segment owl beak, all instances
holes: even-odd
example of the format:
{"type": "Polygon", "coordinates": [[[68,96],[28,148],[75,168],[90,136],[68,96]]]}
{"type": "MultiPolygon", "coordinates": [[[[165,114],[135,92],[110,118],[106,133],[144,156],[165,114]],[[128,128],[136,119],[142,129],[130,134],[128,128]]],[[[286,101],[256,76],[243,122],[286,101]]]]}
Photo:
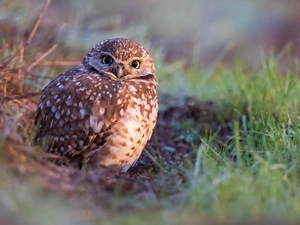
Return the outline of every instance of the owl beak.
{"type": "Polygon", "coordinates": [[[115,75],[119,78],[121,78],[123,75],[124,65],[122,64],[118,64],[115,70],[115,75]]]}

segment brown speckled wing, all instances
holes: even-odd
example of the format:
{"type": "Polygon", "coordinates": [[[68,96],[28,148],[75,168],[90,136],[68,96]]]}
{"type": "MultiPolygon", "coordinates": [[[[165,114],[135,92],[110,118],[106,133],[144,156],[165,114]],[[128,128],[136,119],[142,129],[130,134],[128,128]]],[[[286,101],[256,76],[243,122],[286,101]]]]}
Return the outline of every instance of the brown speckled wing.
{"type": "Polygon", "coordinates": [[[35,123],[37,127],[37,132],[35,140],[38,143],[46,142],[47,151],[56,154],[68,156],[74,156],[80,154],[86,150],[91,150],[95,147],[104,144],[105,137],[109,135],[109,129],[111,125],[117,121],[120,116],[120,112],[125,109],[127,105],[125,101],[119,102],[120,95],[127,93],[122,82],[108,80],[102,73],[91,73],[83,72],[75,68],[70,70],[54,79],[43,91],[39,107],[36,113],[36,119],[35,123]]]}

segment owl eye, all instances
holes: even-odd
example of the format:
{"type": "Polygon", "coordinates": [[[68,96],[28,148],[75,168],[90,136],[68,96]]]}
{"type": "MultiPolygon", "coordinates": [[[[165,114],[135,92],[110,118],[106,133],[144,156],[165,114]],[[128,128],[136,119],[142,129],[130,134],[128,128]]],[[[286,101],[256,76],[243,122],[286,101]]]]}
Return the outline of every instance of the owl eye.
{"type": "Polygon", "coordinates": [[[133,61],[129,64],[134,68],[138,69],[140,66],[140,62],[136,60],[133,61]]]}
{"type": "Polygon", "coordinates": [[[105,64],[109,64],[113,62],[113,61],[112,57],[108,56],[103,56],[102,59],[102,63],[105,64]]]}

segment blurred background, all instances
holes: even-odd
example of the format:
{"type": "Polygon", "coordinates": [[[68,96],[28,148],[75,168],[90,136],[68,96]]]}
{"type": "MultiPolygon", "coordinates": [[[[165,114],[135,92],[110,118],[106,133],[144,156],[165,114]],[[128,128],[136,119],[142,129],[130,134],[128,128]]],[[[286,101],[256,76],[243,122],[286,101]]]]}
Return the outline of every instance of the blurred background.
{"type": "MultiPolygon", "coordinates": [[[[288,60],[298,63],[300,52],[300,0],[188,0],[184,1],[178,0],[129,0],[125,1],[115,0],[106,1],[86,0],[52,0],[43,20],[41,30],[44,26],[48,33],[45,41],[56,43],[63,43],[68,46],[85,52],[98,42],[106,38],[119,37],[128,37],[159,51],[165,61],[181,61],[186,65],[197,64],[204,68],[209,67],[218,61],[224,64],[241,61],[255,67],[260,65],[263,53],[268,56],[272,49],[275,56],[282,54],[288,60]]],[[[16,30],[32,24],[44,4],[43,0],[0,0],[1,4],[0,13],[0,33],[7,29],[7,24],[16,25],[16,30]]],[[[77,56],[71,54],[69,60],[82,60],[77,56]]]]}

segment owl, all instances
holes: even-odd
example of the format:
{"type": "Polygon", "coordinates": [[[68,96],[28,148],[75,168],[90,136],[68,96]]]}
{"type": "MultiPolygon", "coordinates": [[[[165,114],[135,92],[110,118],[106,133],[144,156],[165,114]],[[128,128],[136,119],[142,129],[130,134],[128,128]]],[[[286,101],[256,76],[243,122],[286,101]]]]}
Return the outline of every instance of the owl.
{"type": "Polygon", "coordinates": [[[158,109],[157,96],[158,98],[157,85],[158,87],[154,63],[148,51],[142,46],[128,39],[122,38],[106,39],[95,45],[84,58],[81,64],[61,74],[49,83],[42,92],[35,118],[36,135],[34,139],[35,143],[44,146],[47,152],[61,156],[54,161],[59,164],[69,164],[75,167],[80,167],[84,164],[93,168],[101,167],[120,172],[125,172],[134,165],[152,134],[157,119],[158,109]]]}

